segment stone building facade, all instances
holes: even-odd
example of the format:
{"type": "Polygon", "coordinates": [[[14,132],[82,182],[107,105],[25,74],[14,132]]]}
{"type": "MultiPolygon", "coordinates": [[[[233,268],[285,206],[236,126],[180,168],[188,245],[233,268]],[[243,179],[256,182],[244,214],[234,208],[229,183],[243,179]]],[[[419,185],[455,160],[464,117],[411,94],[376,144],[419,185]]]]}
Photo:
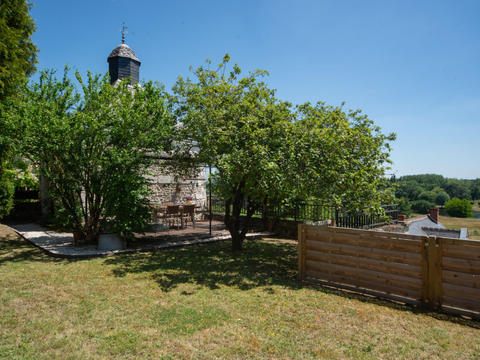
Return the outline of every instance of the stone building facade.
{"type": "MultiPolygon", "coordinates": [[[[147,176],[151,183],[152,194],[150,200],[152,204],[159,206],[167,202],[171,202],[177,204],[181,204],[189,202],[196,204],[202,210],[206,208],[206,172],[204,168],[199,168],[197,174],[194,178],[183,179],[179,179],[174,175],[165,173],[161,165],[161,161],[172,161],[167,157],[159,159],[157,165],[152,167],[147,176]]],[[[134,83],[139,81],[139,71],[141,63],[132,49],[122,39],[122,43],[113,50],[108,57],[110,81],[113,85],[122,79],[129,78],[134,83]]]]}
{"type": "Polygon", "coordinates": [[[189,202],[196,204],[201,209],[206,209],[207,204],[206,187],[206,172],[204,168],[200,169],[194,178],[175,179],[177,178],[173,175],[165,174],[162,168],[158,165],[151,168],[147,177],[151,183],[150,189],[152,192],[150,199],[151,203],[157,205],[162,205],[168,202],[171,202],[177,204],[183,204],[189,202]]]}

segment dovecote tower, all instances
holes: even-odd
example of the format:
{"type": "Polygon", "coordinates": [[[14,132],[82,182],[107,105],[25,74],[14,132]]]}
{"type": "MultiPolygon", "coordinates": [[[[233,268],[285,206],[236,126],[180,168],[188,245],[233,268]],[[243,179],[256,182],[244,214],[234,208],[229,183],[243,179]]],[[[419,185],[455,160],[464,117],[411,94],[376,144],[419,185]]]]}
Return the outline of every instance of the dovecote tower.
{"type": "Polygon", "coordinates": [[[119,80],[126,78],[131,78],[131,83],[134,84],[139,82],[139,75],[140,61],[134,52],[125,42],[126,27],[123,25],[122,32],[122,43],[115,48],[109,55],[107,60],[109,64],[109,71],[111,84],[113,84],[119,80]]]}

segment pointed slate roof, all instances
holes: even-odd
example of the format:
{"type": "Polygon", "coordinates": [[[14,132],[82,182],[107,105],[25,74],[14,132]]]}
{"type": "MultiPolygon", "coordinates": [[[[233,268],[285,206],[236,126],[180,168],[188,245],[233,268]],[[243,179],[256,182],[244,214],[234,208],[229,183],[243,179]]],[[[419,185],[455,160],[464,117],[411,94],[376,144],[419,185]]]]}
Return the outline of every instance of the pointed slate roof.
{"type": "Polygon", "coordinates": [[[123,43],[119,45],[109,54],[108,59],[115,57],[120,57],[129,58],[134,60],[140,63],[139,59],[138,58],[132,49],[127,45],[123,43]]]}

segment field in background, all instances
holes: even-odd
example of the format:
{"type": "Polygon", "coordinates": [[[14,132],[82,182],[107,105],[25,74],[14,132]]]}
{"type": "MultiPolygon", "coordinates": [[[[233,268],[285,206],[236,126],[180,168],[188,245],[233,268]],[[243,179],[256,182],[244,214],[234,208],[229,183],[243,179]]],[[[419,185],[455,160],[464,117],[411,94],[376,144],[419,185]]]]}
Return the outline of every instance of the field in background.
{"type": "Polygon", "coordinates": [[[142,253],[84,260],[68,260],[49,257],[0,224],[0,358],[46,358],[53,359],[104,358],[199,359],[210,358],[341,359],[348,358],[371,359],[474,359],[480,357],[480,323],[439,314],[415,312],[409,307],[337,291],[311,287],[299,287],[297,283],[297,242],[272,239],[246,242],[244,253],[232,256],[229,242],[190,247],[153,253],[142,253]]]}
{"type": "Polygon", "coordinates": [[[474,218],[461,218],[445,216],[440,216],[439,220],[441,224],[448,228],[452,229],[457,230],[463,227],[468,228],[469,239],[480,240],[480,219],[474,218]]]}
{"type": "Polygon", "coordinates": [[[480,200],[477,200],[472,206],[473,210],[476,211],[480,211],[480,200]]]}
{"type": "MultiPolygon", "coordinates": [[[[464,228],[468,228],[469,239],[476,240],[480,240],[480,218],[460,218],[456,217],[444,216],[440,215],[439,220],[441,224],[450,229],[458,230],[463,227],[464,228]]],[[[425,214],[418,214],[414,213],[409,216],[409,218],[421,216],[425,216],[425,214]]],[[[475,208],[474,206],[474,211],[476,211],[475,208]]],[[[477,205],[478,208],[478,202],[477,205]]]]}

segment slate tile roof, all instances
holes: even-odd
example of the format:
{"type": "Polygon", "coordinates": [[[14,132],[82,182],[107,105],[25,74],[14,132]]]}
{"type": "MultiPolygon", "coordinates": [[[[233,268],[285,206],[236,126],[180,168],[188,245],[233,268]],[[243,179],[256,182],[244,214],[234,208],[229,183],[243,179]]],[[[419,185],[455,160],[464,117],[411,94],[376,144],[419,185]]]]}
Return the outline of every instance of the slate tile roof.
{"type": "Polygon", "coordinates": [[[436,236],[461,239],[467,239],[467,233],[466,229],[456,230],[448,229],[440,223],[435,222],[429,215],[425,216],[414,218],[407,221],[408,229],[406,233],[409,234],[423,236],[436,236]]]}
{"type": "Polygon", "coordinates": [[[113,57],[123,57],[132,59],[136,61],[140,62],[134,51],[127,45],[125,44],[120,44],[112,51],[108,57],[109,59],[113,57]]]}

